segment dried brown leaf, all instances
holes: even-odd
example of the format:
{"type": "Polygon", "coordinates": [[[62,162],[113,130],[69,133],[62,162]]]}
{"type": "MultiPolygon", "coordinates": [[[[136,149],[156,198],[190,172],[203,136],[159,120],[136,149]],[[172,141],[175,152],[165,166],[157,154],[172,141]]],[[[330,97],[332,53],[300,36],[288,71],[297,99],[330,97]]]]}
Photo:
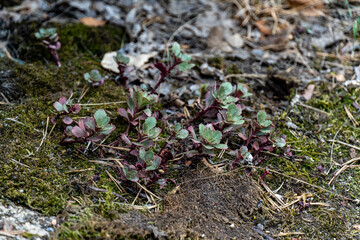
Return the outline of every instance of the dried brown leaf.
{"type": "Polygon", "coordinates": [[[87,26],[96,27],[105,25],[106,21],[97,19],[92,17],[84,17],[80,19],[80,22],[85,25],[87,26]]]}

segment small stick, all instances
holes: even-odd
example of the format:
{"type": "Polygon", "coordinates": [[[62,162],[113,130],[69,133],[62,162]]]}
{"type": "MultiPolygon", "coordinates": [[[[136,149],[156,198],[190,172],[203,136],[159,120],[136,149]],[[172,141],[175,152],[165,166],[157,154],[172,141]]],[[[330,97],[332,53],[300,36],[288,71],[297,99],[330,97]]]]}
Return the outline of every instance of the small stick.
{"type": "Polygon", "coordinates": [[[47,136],[47,132],[49,123],[49,117],[48,115],[47,119],[45,131],[43,133],[43,137],[40,143],[39,148],[38,146],[36,151],[38,152],[43,143],[47,136]]]}
{"type": "Polygon", "coordinates": [[[276,237],[282,237],[290,235],[304,235],[304,233],[302,232],[284,232],[286,233],[281,232],[278,234],[273,236],[276,237]]]}
{"type": "Polygon", "coordinates": [[[98,103],[93,103],[83,104],[79,104],[77,105],[86,106],[94,106],[105,105],[118,104],[122,104],[127,102],[125,101],[120,101],[116,102],[112,102],[98,103]]]}
{"type": "MultiPolygon", "coordinates": [[[[31,127],[15,119],[11,118],[3,118],[6,120],[12,121],[18,124],[20,124],[29,128],[31,128],[31,127]]],[[[34,129],[35,131],[41,133],[43,132],[35,128],[34,129]]]]}
{"type": "Polygon", "coordinates": [[[90,88],[88,86],[87,89],[85,85],[82,90],[81,96],[78,98],[78,102],[82,101],[81,100],[85,95],[90,88]]]}
{"type": "Polygon", "coordinates": [[[359,124],[353,116],[352,114],[346,106],[345,104],[344,107],[344,108],[347,115],[353,124],[355,128],[356,127],[358,126],[356,125],[360,125],[359,124]]]}
{"type": "Polygon", "coordinates": [[[10,102],[5,95],[1,92],[0,93],[1,95],[4,99],[6,103],[7,104],[11,103],[10,102]]]}
{"type": "Polygon", "coordinates": [[[343,145],[351,147],[355,149],[360,150],[360,147],[355,146],[338,140],[328,140],[326,141],[338,143],[343,145]]]}
{"type": "Polygon", "coordinates": [[[360,157],[356,157],[358,158],[354,158],[350,160],[343,164],[341,168],[337,171],[329,182],[328,184],[330,185],[335,179],[337,176],[348,168],[349,168],[349,165],[356,161],[360,160],[360,157]]]}
{"type": "Polygon", "coordinates": [[[118,183],[118,179],[117,181],[106,169],[106,172],[110,178],[114,183],[120,192],[124,192],[124,189],[122,189],[119,182],[118,183]]]}
{"type": "Polygon", "coordinates": [[[14,159],[10,158],[9,160],[17,164],[24,166],[28,168],[31,168],[29,166],[22,163],[14,159]]]}
{"type": "Polygon", "coordinates": [[[119,150],[126,151],[130,151],[130,149],[129,148],[119,147],[109,146],[109,145],[95,144],[98,146],[109,148],[119,150]]]}
{"type": "Polygon", "coordinates": [[[152,196],[158,198],[160,200],[161,200],[163,199],[159,197],[150,191],[140,184],[141,183],[136,182],[138,185],[139,186],[145,191],[152,196]]]}
{"type": "Polygon", "coordinates": [[[310,109],[319,113],[324,114],[329,117],[331,116],[331,114],[324,111],[308,105],[301,102],[297,102],[297,105],[310,109]]]}
{"type": "Polygon", "coordinates": [[[131,205],[133,206],[138,198],[142,190],[142,188],[140,188],[140,189],[136,196],[131,205]]]}

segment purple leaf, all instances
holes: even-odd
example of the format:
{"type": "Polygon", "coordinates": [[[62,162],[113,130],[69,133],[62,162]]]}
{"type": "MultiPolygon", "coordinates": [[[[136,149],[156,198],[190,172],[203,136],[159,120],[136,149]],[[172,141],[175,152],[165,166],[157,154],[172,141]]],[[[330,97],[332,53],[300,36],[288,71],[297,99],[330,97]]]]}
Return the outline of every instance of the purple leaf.
{"type": "Polygon", "coordinates": [[[252,146],[255,151],[259,150],[259,143],[256,141],[255,141],[252,146]]]}
{"type": "Polygon", "coordinates": [[[129,118],[127,112],[124,108],[119,108],[118,111],[119,115],[123,117],[125,117],[129,122],[129,118]]]}
{"type": "Polygon", "coordinates": [[[67,103],[67,99],[65,97],[61,97],[58,101],[61,105],[65,105],[67,103]]]}
{"type": "Polygon", "coordinates": [[[115,125],[111,124],[106,125],[108,126],[103,127],[101,131],[99,133],[107,135],[111,133],[116,128],[115,125]]]}
{"type": "Polygon", "coordinates": [[[240,138],[246,141],[248,139],[243,133],[239,132],[238,135],[240,138]]]}
{"type": "Polygon", "coordinates": [[[80,112],[81,108],[82,107],[78,104],[75,104],[74,107],[73,113],[76,114],[78,114],[80,112]]]}
{"type": "Polygon", "coordinates": [[[78,122],[79,127],[84,131],[86,131],[85,123],[85,119],[80,119],[78,122]]]}
{"type": "Polygon", "coordinates": [[[88,133],[79,127],[77,126],[75,126],[75,127],[71,129],[72,134],[77,137],[80,138],[85,137],[89,134],[88,133]]]}
{"type": "Polygon", "coordinates": [[[59,102],[55,102],[53,105],[55,109],[59,112],[63,112],[64,110],[63,105],[59,102]]]}
{"type": "Polygon", "coordinates": [[[105,136],[104,134],[100,134],[100,135],[89,137],[86,139],[93,142],[97,142],[103,139],[105,136]]]}
{"type": "Polygon", "coordinates": [[[62,120],[65,124],[70,125],[73,121],[73,119],[68,116],[65,116],[62,120]]]}
{"type": "Polygon", "coordinates": [[[95,122],[94,118],[90,117],[86,117],[84,120],[84,123],[85,127],[94,131],[96,130],[95,123],[95,122]]]}
{"type": "Polygon", "coordinates": [[[128,145],[132,145],[132,143],[128,137],[127,138],[127,133],[126,135],[125,133],[121,135],[121,139],[128,145]]]}

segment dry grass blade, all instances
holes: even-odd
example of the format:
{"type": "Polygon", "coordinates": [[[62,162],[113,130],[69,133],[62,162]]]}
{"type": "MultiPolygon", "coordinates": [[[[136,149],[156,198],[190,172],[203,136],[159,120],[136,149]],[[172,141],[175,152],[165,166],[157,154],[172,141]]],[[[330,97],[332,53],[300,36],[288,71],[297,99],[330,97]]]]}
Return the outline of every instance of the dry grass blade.
{"type": "Polygon", "coordinates": [[[109,148],[117,150],[126,151],[130,151],[130,149],[129,148],[119,147],[112,146],[100,144],[95,144],[98,146],[109,148]]]}
{"type": "Polygon", "coordinates": [[[350,160],[343,164],[341,168],[337,171],[329,182],[328,184],[330,185],[335,179],[335,178],[348,168],[351,167],[350,165],[355,162],[359,160],[360,160],[360,157],[356,157],[358,158],[354,158],[350,160]]]}
{"type": "Polygon", "coordinates": [[[50,120],[49,115],[47,118],[46,127],[43,133],[43,137],[40,143],[39,147],[37,147],[36,151],[38,152],[43,143],[47,136],[48,127],[49,123],[49,118],[50,120]]]}
{"type": "Polygon", "coordinates": [[[360,125],[359,124],[353,116],[352,114],[346,106],[344,104],[344,108],[347,115],[353,124],[355,128],[356,127],[358,126],[356,125],[360,125]]]}
{"type": "Polygon", "coordinates": [[[270,195],[280,204],[280,206],[276,206],[280,211],[282,208],[285,204],[270,188],[263,182],[261,182],[261,184],[270,195]]]}
{"type": "Polygon", "coordinates": [[[358,147],[354,145],[349,144],[342,141],[336,140],[328,140],[326,141],[338,143],[343,145],[351,147],[355,149],[360,150],[360,147],[358,147]]]}
{"type": "Polygon", "coordinates": [[[285,233],[281,232],[278,234],[273,236],[276,237],[283,237],[291,235],[304,235],[304,233],[302,232],[283,232],[285,233]]]}
{"type": "Polygon", "coordinates": [[[206,159],[204,156],[202,159],[203,164],[209,168],[212,172],[217,173],[222,173],[222,170],[215,166],[215,167],[210,164],[206,159]]]}
{"type": "Polygon", "coordinates": [[[120,192],[125,192],[123,188],[121,187],[120,182],[116,179],[106,170],[106,172],[110,178],[114,183],[120,192]]]}
{"type": "Polygon", "coordinates": [[[96,103],[80,104],[78,105],[85,106],[99,106],[104,105],[119,104],[123,104],[127,102],[125,101],[120,101],[116,102],[112,102],[96,103]]]}
{"type": "Polygon", "coordinates": [[[137,181],[137,185],[140,187],[146,192],[152,196],[160,200],[161,200],[163,199],[159,197],[150,191],[139,183],[137,181]]]}
{"type": "Polygon", "coordinates": [[[316,108],[308,105],[301,102],[297,102],[297,106],[298,104],[299,106],[307,108],[314,111],[325,115],[329,117],[331,116],[331,114],[322,110],[316,108]]]}

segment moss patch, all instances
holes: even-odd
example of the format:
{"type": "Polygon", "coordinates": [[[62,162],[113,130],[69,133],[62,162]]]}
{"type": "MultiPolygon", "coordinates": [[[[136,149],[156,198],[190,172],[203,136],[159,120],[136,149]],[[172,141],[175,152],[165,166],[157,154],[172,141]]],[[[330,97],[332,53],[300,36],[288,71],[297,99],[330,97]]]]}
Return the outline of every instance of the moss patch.
{"type": "MultiPolygon", "coordinates": [[[[78,151],[80,145],[62,146],[58,144],[64,128],[59,124],[51,131],[53,125],[50,121],[47,130],[47,134],[52,133],[42,140],[47,123],[47,118],[56,115],[52,105],[60,96],[71,97],[76,101],[81,98],[80,103],[91,104],[83,106],[79,116],[91,116],[99,107],[111,112],[112,121],[116,124],[116,109],[123,104],[90,105],[94,103],[100,103],[117,102],[126,100],[124,89],[112,81],[114,75],[101,69],[99,62],[104,53],[119,49],[124,38],[122,29],[114,26],[106,26],[98,28],[89,27],[79,24],[56,25],[63,46],[59,52],[63,65],[60,69],[56,67],[46,49],[37,41],[33,35],[39,28],[39,23],[30,23],[19,26],[10,40],[17,50],[20,58],[26,61],[26,65],[19,65],[4,59],[0,59],[1,69],[9,69],[11,79],[14,83],[14,90],[21,93],[17,98],[18,104],[8,106],[0,105],[0,159],[0,195],[16,202],[38,210],[46,214],[57,214],[65,208],[69,200],[83,194],[78,187],[79,183],[86,183],[92,180],[96,174],[102,174],[102,169],[100,165],[90,162],[87,156],[78,151]],[[108,74],[108,79],[103,87],[95,88],[87,86],[83,77],[84,73],[96,68],[104,75],[108,74]]],[[[116,191],[116,187],[105,176],[97,183],[99,188],[108,189],[116,191]]]]}

